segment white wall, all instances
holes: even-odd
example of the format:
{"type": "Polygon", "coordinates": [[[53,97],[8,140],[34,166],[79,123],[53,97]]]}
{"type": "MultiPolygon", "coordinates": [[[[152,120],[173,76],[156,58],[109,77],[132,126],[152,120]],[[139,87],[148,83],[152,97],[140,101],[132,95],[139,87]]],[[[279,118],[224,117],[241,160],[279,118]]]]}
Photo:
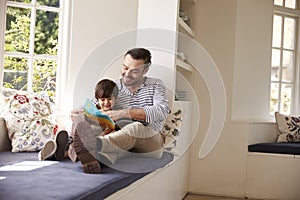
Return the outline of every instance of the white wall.
{"type": "Polygon", "coordinates": [[[139,0],[137,28],[138,28],[137,37],[137,46],[145,47],[151,50],[152,58],[152,65],[147,75],[159,78],[164,82],[167,88],[172,94],[174,97],[175,85],[175,74],[176,74],[174,70],[175,62],[177,38],[176,32],[177,28],[177,21],[176,21],[178,10],[178,2],[173,0],[163,0],[165,1],[157,0],[139,0]]]}
{"type": "MultiPolygon", "coordinates": [[[[101,74],[97,72],[109,70],[114,73],[116,77],[109,77],[112,78],[118,78],[122,63],[117,62],[122,57],[125,50],[122,45],[114,44],[108,47],[104,46],[105,42],[109,42],[112,38],[117,37],[121,33],[130,31],[136,29],[137,19],[137,14],[138,0],[89,0],[75,0],[73,3],[73,7],[71,27],[71,36],[70,57],[69,64],[70,68],[69,73],[70,79],[68,83],[65,102],[71,102],[65,106],[71,109],[84,103],[85,98],[90,97],[93,93],[94,87],[97,81],[97,77],[102,78],[101,74]],[[87,76],[87,72],[81,70],[89,64],[99,69],[90,69],[89,77],[83,78],[82,75],[87,76]],[[112,60],[103,62],[101,58],[106,58],[108,53],[112,60]],[[75,82],[79,79],[84,79],[84,81],[81,83],[85,85],[79,85],[75,82]],[[110,62],[112,62],[108,65],[104,66],[100,64],[110,62]],[[77,95],[74,99],[73,95],[74,91],[77,95]]],[[[132,33],[128,35],[129,40],[135,37],[132,33]]]]}
{"type": "Polygon", "coordinates": [[[235,54],[234,73],[232,117],[233,120],[265,120],[269,118],[270,73],[271,55],[272,22],[273,10],[272,11],[273,4],[271,0],[251,0],[239,0],[238,3],[237,17],[236,40],[235,54]]]}

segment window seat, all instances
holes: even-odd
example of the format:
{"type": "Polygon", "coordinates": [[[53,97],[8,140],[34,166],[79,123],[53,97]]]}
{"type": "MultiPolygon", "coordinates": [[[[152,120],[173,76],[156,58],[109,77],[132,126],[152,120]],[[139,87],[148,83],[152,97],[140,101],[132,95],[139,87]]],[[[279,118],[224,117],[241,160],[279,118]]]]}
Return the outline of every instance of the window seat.
{"type": "Polygon", "coordinates": [[[247,152],[246,185],[246,189],[245,196],[252,199],[272,199],[276,200],[283,199],[296,200],[300,199],[299,187],[300,183],[300,176],[296,172],[298,171],[300,164],[300,143],[292,142],[277,142],[279,134],[277,123],[251,123],[249,127],[248,143],[245,149],[247,152]]]}
{"type": "Polygon", "coordinates": [[[62,200],[71,199],[103,199],[117,191],[128,186],[134,182],[159,168],[162,168],[173,160],[173,156],[166,152],[161,160],[150,158],[128,158],[124,158],[117,161],[116,164],[134,168],[143,171],[150,169],[151,171],[147,172],[135,173],[120,171],[111,167],[102,166],[102,174],[89,174],[83,173],[80,162],[74,163],[70,160],[65,160],[49,165],[46,164],[52,161],[37,161],[37,152],[24,152],[20,153],[4,152],[0,152],[0,177],[4,177],[0,182],[0,196],[5,197],[8,199],[53,199],[53,198],[62,200]],[[27,169],[28,167],[32,167],[32,165],[37,165],[31,170],[27,169]]]}
{"type": "Polygon", "coordinates": [[[278,142],[280,143],[275,142],[271,142],[269,143],[260,143],[248,145],[248,152],[274,153],[277,154],[287,154],[300,155],[300,143],[290,143],[278,142]]]}
{"type": "Polygon", "coordinates": [[[37,161],[38,156],[38,152],[23,152],[15,153],[11,152],[12,147],[9,139],[5,120],[0,116],[0,196],[9,199],[59,199],[63,200],[72,199],[85,200],[92,199],[120,199],[124,200],[139,199],[182,199],[187,192],[188,188],[187,176],[188,172],[189,155],[187,151],[175,158],[171,153],[164,152],[162,159],[158,159],[142,157],[128,157],[119,159],[114,165],[109,167],[102,166],[102,174],[87,174],[82,171],[82,167],[80,162],[74,163],[68,159],[48,165],[49,161],[37,161]],[[179,170],[181,173],[176,177],[171,174],[178,174],[179,170]]]}

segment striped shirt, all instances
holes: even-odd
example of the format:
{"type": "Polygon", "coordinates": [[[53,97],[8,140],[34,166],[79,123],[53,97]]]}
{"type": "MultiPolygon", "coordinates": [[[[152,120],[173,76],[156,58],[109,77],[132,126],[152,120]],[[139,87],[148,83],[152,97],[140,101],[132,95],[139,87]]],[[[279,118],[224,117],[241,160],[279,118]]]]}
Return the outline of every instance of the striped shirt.
{"type": "Polygon", "coordinates": [[[114,109],[140,108],[144,109],[146,116],[146,122],[149,123],[148,127],[154,131],[158,131],[162,130],[163,126],[168,115],[170,111],[168,101],[166,94],[166,88],[163,82],[159,79],[145,77],[145,80],[139,89],[135,93],[131,93],[131,92],[127,87],[123,85],[121,77],[115,81],[118,87],[119,92],[114,109]]]}

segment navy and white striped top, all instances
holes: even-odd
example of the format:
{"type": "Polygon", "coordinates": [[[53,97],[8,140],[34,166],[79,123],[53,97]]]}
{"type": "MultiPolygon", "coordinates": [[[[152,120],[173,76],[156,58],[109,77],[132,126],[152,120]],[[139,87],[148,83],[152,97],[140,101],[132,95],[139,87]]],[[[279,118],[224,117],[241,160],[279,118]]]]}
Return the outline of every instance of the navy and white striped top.
{"type": "Polygon", "coordinates": [[[118,87],[119,92],[114,109],[140,108],[144,109],[146,116],[146,122],[149,123],[148,127],[154,131],[159,131],[163,128],[166,118],[170,111],[168,101],[166,94],[166,88],[164,84],[160,79],[145,77],[145,80],[139,89],[135,93],[131,93],[131,91],[126,88],[122,83],[122,79],[120,78],[115,81],[118,87]]]}

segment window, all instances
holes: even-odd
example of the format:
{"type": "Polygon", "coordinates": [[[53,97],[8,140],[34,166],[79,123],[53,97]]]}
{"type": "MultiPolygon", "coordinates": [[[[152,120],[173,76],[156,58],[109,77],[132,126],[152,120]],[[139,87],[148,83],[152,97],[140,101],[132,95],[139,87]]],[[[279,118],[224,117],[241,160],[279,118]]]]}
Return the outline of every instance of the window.
{"type": "Polygon", "coordinates": [[[63,15],[65,0],[8,0],[0,3],[2,13],[1,17],[5,23],[0,31],[3,42],[0,51],[1,64],[0,83],[0,87],[12,88],[20,90],[26,90],[34,92],[40,92],[45,91],[54,101],[56,97],[58,77],[62,63],[62,47],[63,45],[61,41],[63,29],[63,15]]]}
{"type": "Polygon", "coordinates": [[[297,9],[299,4],[297,0],[274,0],[273,30],[272,45],[271,75],[271,82],[270,105],[270,114],[274,114],[275,111],[279,111],[286,114],[292,113],[295,109],[296,101],[295,101],[298,88],[297,83],[298,76],[296,76],[298,67],[297,44],[298,36],[297,38],[298,28],[298,19],[300,15],[297,9]]]}

